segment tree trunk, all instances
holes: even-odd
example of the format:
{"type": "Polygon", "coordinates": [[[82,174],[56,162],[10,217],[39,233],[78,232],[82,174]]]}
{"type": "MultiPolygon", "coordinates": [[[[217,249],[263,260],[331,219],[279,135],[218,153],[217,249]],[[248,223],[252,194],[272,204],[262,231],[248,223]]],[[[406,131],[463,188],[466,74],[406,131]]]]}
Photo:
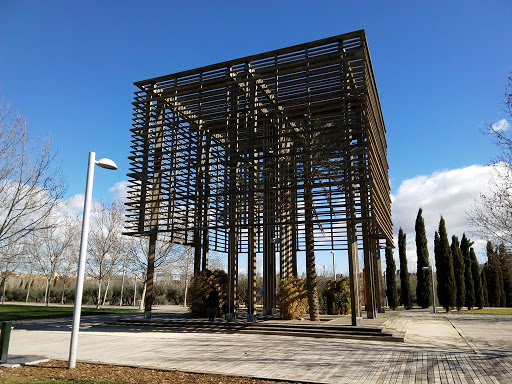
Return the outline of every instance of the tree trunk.
{"type": "Polygon", "coordinates": [[[311,182],[307,174],[304,184],[304,194],[305,230],[306,256],[306,282],[308,294],[308,299],[310,318],[311,321],[319,321],[319,310],[317,286],[317,281],[315,257],[314,242],[313,211],[313,204],[311,182]]]}
{"type": "Polygon", "coordinates": [[[185,284],[184,301],[184,307],[188,306],[187,305],[187,301],[188,287],[188,275],[186,275],[185,280],[185,284]]]}
{"type": "Polygon", "coordinates": [[[2,280],[2,305],[3,305],[5,301],[6,285],[7,276],[5,276],[2,280]]]}
{"type": "Polygon", "coordinates": [[[65,288],[65,283],[63,282],[62,292],[61,299],[61,304],[64,304],[65,288]]]}
{"type": "Polygon", "coordinates": [[[101,300],[101,289],[102,281],[100,278],[98,281],[98,289],[97,298],[96,309],[99,309],[101,300]]]}
{"type": "Polygon", "coordinates": [[[189,282],[189,264],[190,252],[187,252],[186,262],[185,269],[185,284],[184,303],[184,307],[188,306],[187,305],[188,284],[189,282]]]}
{"type": "Polygon", "coordinates": [[[29,298],[30,294],[30,290],[34,280],[32,278],[29,282],[27,289],[26,301],[24,302],[28,303],[29,298]]]}
{"type": "Polygon", "coordinates": [[[120,297],[120,304],[118,305],[122,306],[123,304],[123,292],[124,288],[125,272],[125,264],[123,263],[122,280],[121,284],[120,297]]]}
{"type": "Polygon", "coordinates": [[[145,307],[144,298],[146,297],[147,285],[147,279],[145,279],[143,287],[142,298],[140,302],[139,309],[139,310],[143,310],[145,307]]]}
{"type": "Polygon", "coordinates": [[[47,278],[46,281],[45,296],[44,300],[47,307],[49,305],[49,301],[50,287],[50,278],[47,278]]]}
{"type": "Polygon", "coordinates": [[[137,288],[137,278],[135,275],[134,282],[134,292],[133,305],[136,306],[136,302],[137,288]]]}
{"type": "Polygon", "coordinates": [[[110,283],[110,278],[108,278],[106,288],[104,292],[103,301],[102,299],[102,304],[104,307],[106,300],[107,296],[110,283]]]}
{"type": "Polygon", "coordinates": [[[155,258],[155,254],[157,238],[158,232],[155,226],[150,232],[149,240],[148,259],[147,269],[145,282],[143,299],[144,303],[144,319],[151,319],[151,313],[153,302],[153,288],[154,280],[155,258]]]}

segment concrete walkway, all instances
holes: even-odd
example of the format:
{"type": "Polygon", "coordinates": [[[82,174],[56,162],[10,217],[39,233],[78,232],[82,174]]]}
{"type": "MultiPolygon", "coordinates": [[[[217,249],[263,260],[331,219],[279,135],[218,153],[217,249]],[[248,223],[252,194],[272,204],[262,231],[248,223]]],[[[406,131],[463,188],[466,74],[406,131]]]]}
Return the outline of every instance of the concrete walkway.
{"type": "MultiPolygon", "coordinates": [[[[512,383],[512,316],[460,315],[431,314],[426,312],[386,313],[377,320],[364,320],[365,325],[404,323],[408,324],[404,343],[330,339],[302,338],[286,336],[167,331],[146,329],[135,332],[126,332],[122,328],[104,327],[105,317],[83,317],[78,349],[78,360],[83,361],[195,372],[212,373],[322,383],[512,383]]],[[[11,335],[9,363],[54,359],[68,360],[71,320],[53,320],[16,323],[11,335]]],[[[154,315],[164,317],[175,315],[181,308],[160,308],[154,315]]],[[[141,313],[121,316],[140,317],[141,313]]]]}

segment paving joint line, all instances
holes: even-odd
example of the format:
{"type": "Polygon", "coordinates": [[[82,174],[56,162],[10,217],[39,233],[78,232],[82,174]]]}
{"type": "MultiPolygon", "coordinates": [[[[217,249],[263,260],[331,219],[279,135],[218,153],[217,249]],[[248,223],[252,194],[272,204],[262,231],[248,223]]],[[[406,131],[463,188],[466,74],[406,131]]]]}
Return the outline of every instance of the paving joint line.
{"type": "Polygon", "coordinates": [[[471,349],[472,350],[474,354],[480,355],[482,354],[474,344],[468,340],[467,336],[464,333],[450,318],[449,316],[445,316],[445,318],[449,321],[452,326],[471,349]]]}

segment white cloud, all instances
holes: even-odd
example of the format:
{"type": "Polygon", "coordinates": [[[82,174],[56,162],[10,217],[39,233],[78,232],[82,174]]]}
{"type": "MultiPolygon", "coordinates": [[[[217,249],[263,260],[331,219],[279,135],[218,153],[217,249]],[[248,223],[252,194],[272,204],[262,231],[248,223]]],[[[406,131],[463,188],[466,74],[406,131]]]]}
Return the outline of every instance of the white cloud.
{"type": "MultiPolygon", "coordinates": [[[[403,181],[396,194],[392,196],[392,214],[394,225],[395,245],[397,246],[398,231],[401,226],[407,236],[407,246],[408,266],[410,271],[416,271],[415,231],[414,227],[417,214],[420,206],[423,210],[423,216],[429,245],[430,259],[434,261],[433,248],[434,233],[438,230],[440,217],[443,216],[446,222],[447,231],[449,236],[455,235],[461,238],[464,232],[470,237],[468,233],[471,229],[466,222],[466,213],[476,197],[481,193],[486,191],[490,174],[493,166],[472,165],[464,168],[451,170],[440,171],[428,176],[420,176],[403,181]]],[[[480,241],[474,245],[477,252],[485,244],[480,241]]]]}
{"type": "Polygon", "coordinates": [[[505,119],[502,119],[498,121],[491,125],[491,131],[497,132],[500,131],[507,131],[510,126],[509,122],[505,119]]]}
{"type": "Polygon", "coordinates": [[[116,199],[118,199],[123,202],[126,202],[128,185],[128,181],[124,180],[124,181],[117,182],[114,186],[109,189],[110,192],[115,192],[116,194],[116,199]]]}
{"type": "MultiPolygon", "coordinates": [[[[80,217],[83,215],[83,211],[85,198],[85,194],[77,194],[65,200],[61,200],[59,204],[61,210],[68,215],[80,217]]],[[[92,199],[91,206],[91,210],[92,214],[101,208],[101,202],[96,201],[92,199]]]]}
{"type": "Polygon", "coordinates": [[[73,214],[77,215],[83,211],[85,195],[83,194],[77,194],[65,200],[64,199],[63,203],[73,214]]]}

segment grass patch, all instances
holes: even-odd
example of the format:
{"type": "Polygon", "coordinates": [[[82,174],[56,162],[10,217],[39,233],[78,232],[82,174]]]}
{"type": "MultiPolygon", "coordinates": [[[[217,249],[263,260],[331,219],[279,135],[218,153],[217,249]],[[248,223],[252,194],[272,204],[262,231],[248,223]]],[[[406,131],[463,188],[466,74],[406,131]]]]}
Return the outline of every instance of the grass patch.
{"type": "MultiPolygon", "coordinates": [[[[403,306],[399,306],[393,311],[405,311],[405,307],[403,306]]],[[[394,310],[390,309],[392,308],[386,307],[385,308],[386,311],[391,311],[391,312],[394,310]]]]}
{"type": "Polygon", "coordinates": [[[473,310],[465,312],[461,312],[461,313],[482,314],[489,314],[508,315],[512,315],[512,308],[489,308],[487,309],[481,309],[473,310]]]}
{"type": "MultiPolygon", "coordinates": [[[[0,321],[10,321],[27,320],[42,319],[66,317],[71,317],[73,314],[73,307],[32,306],[5,304],[0,306],[0,321]]],[[[101,308],[99,309],[82,307],[81,316],[87,316],[103,314],[120,313],[135,312],[138,310],[130,309],[101,308]]]]}
{"type": "Polygon", "coordinates": [[[5,374],[0,377],[0,384],[63,384],[122,384],[120,383],[101,381],[86,380],[68,379],[44,378],[36,378],[22,377],[14,376],[9,374],[5,374]]]}

